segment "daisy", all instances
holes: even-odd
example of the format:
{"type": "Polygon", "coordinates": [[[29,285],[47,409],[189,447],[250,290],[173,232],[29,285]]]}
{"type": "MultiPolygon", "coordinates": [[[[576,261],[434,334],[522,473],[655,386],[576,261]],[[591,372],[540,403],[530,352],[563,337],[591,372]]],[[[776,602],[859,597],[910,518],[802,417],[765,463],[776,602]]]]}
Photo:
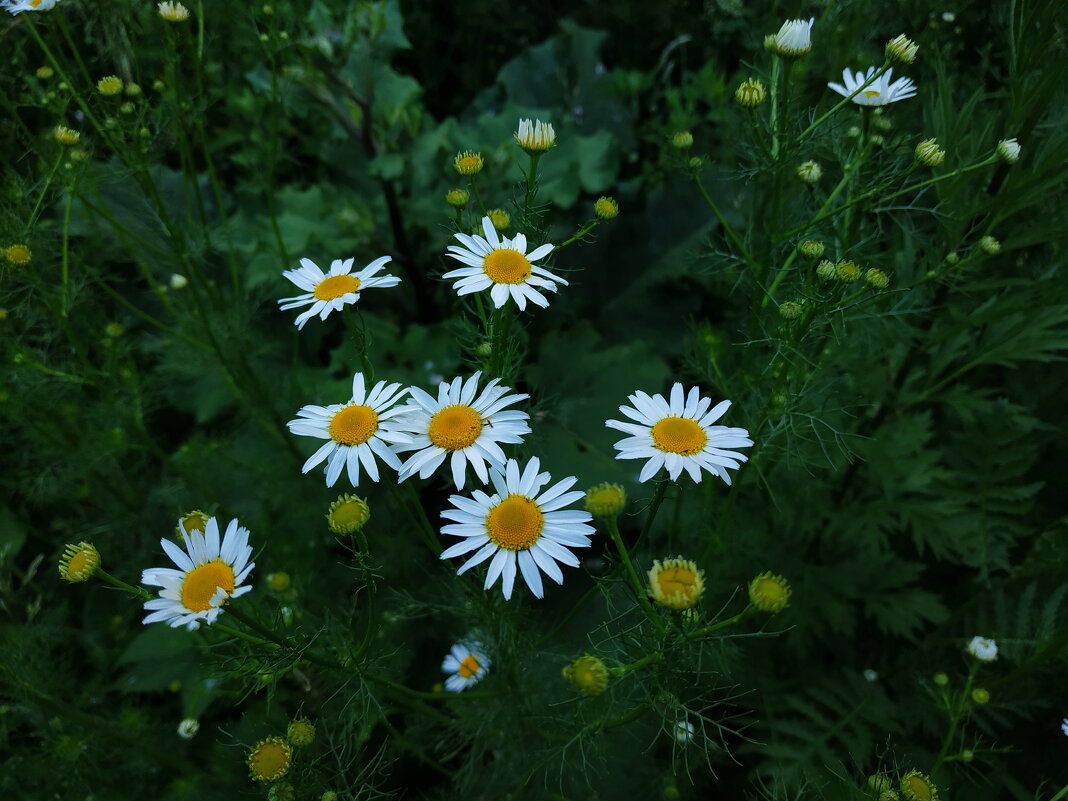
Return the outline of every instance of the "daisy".
{"type": "Polygon", "coordinates": [[[301,268],[283,272],[283,276],[306,292],[300,296],[278,300],[281,311],[311,305],[310,309],[300,314],[294,322],[300,330],[308,320],[317,314],[323,321],[332,311],[341,310],[344,306],[356,303],[364,289],[379,287],[392,287],[400,283],[401,278],[391,275],[376,276],[383,266],[391,261],[391,257],[383,256],[373,261],[357,273],[349,274],[355,259],[334,260],[327,275],[313,262],[305,257],[300,260],[301,268]]]}
{"type": "Polygon", "coordinates": [[[557,561],[576,568],[580,561],[568,548],[587,547],[595,529],[587,523],[593,519],[588,511],[563,509],[586,495],[580,491],[567,492],[578,480],[573,476],[562,480],[543,492],[542,488],[552,479],[549,473],[539,473],[540,462],[532,457],[521,474],[518,462],[511,458],[503,468],[494,468],[490,475],[496,494],[490,495],[477,489],[471,498],[455,495],[449,498],[455,508],[443,510],[441,516],[454,522],[441,528],[442,533],[462,537],[463,541],[445,550],[440,557],[446,559],[476,551],[457,571],[458,575],[492,557],[484,584],[487,591],[501,575],[504,599],[510,599],[518,568],[531,592],[538,598],[543,598],[542,571],[560,585],[564,580],[557,561]]]}
{"type": "Polygon", "coordinates": [[[556,135],[552,123],[545,123],[539,120],[533,120],[522,118],[519,122],[517,131],[513,134],[515,141],[523,150],[532,155],[544,153],[555,145],[556,135]]]}
{"type": "Polygon", "coordinates": [[[410,388],[411,400],[404,409],[407,413],[396,423],[399,430],[411,435],[410,441],[393,447],[395,453],[416,450],[399,469],[399,480],[403,481],[417,473],[420,478],[427,478],[449,457],[455,488],[463,490],[468,463],[484,485],[489,481],[487,466],[504,466],[506,457],[499,444],[518,444],[530,430],[528,413],[504,408],[529,397],[525,394],[510,394],[511,388],[499,385],[499,379],[491,380],[476,398],[481,372],[476,372],[464,382],[459,376],[451,382],[439,383],[437,399],[417,387],[410,388]]]}
{"type": "Polygon", "coordinates": [[[144,619],[144,623],[166,622],[173,627],[185,626],[188,631],[198,629],[202,620],[212,624],[222,611],[222,606],[228,599],[238,597],[250,591],[252,586],[241,586],[255,565],[249,561],[253,550],[248,544],[248,529],[239,526],[237,519],[230,520],[220,546],[219,526],[215,517],[210,517],[203,533],[198,531],[186,532],[179,522],[186,546],[185,550],[167,539],[160,539],[161,546],[178,568],[151,568],[143,571],[141,583],[162,588],[157,598],[146,601],[143,607],[151,612],[144,619]]]}
{"type": "Polygon", "coordinates": [[[379,481],[379,472],[375,456],[395,470],[400,470],[401,463],[389,445],[408,444],[412,438],[398,430],[395,418],[405,412],[405,407],[394,406],[408,391],[399,383],[379,381],[368,393],[363,373],[355,373],[353,381],[352,399],[344,404],[335,404],[325,407],[313,405],[304,406],[297,413],[297,418],[286,424],[292,434],[327,440],[303,465],[302,472],[306,473],[327,459],[326,485],[332,487],[346,466],[351,485],[358,488],[361,464],[372,481],[379,481]]]}
{"type": "Polygon", "coordinates": [[[453,287],[460,296],[489,289],[495,308],[502,308],[510,296],[521,310],[525,309],[527,300],[541,307],[548,307],[548,301],[539,289],[556,293],[558,284],[567,285],[568,281],[533,263],[549,254],[554,248],[553,244],[544,243],[527,254],[527,241],[524,234],[518,232],[512,239],[500,238],[490,217],[486,216],[481,220],[485,237],[456,233],[455,237],[463,246],[447,246],[448,256],[468,265],[445,273],[443,279],[458,279],[453,287]]]}
{"type": "Polygon", "coordinates": [[[481,644],[476,642],[454,644],[449,653],[444,659],[442,665],[442,671],[450,674],[444,683],[445,689],[450,692],[460,692],[472,686],[483,679],[492,661],[484,653],[481,644]]]}
{"type": "Polygon", "coordinates": [[[807,21],[799,19],[785,21],[776,35],[772,36],[775,51],[780,55],[794,57],[800,56],[809,52],[811,48],[811,30],[815,18],[811,18],[807,21]]]}
{"type": "Polygon", "coordinates": [[[12,15],[16,15],[23,11],[44,11],[52,9],[60,0],[3,0],[0,6],[9,11],[12,15]]]}
{"type": "Polygon", "coordinates": [[[853,95],[852,102],[862,106],[881,106],[912,97],[916,94],[916,89],[910,78],[900,78],[890,84],[893,70],[889,69],[854,96],[854,92],[875,74],[877,68],[872,66],[864,74],[859,71],[852,75],[848,68],[843,70],[844,85],[832,82],[827,84],[829,88],[847,98],[853,95]]]}
{"type": "Polygon", "coordinates": [[[732,484],[728,469],[737,469],[748,457],[730,449],[753,446],[746,429],[712,425],[729,409],[730,401],[722,401],[709,411],[712,399],[700,397],[698,387],[691,388],[685,396],[681,383],[675,383],[670,393],[670,403],[660,394],[651,396],[639,390],[628,397],[633,407],[619,406],[620,412],[635,422],[608,420],[605,425],[631,435],[616,443],[617,459],[648,459],[639,476],[639,482],[645,482],[665,466],[672,481],[685,469],[695,482],[700,482],[702,468],[732,484]]]}
{"type": "Polygon", "coordinates": [[[998,648],[995,640],[986,638],[980,636],[976,636],[971,639],[966,648],[967,652],[980,661],[985,662],[991,662],[997,659],[998,648]]]}

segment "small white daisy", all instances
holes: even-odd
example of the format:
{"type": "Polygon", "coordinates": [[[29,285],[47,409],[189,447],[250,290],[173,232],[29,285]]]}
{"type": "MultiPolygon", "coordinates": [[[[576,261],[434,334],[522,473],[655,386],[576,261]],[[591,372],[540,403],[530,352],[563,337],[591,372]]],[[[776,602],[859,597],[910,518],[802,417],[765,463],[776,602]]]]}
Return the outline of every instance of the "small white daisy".
{"type": "Polygon", "coordinates": [[[800,56],[809,52],[811,48],[811,30],[815,18],[811,18],[807,21],[799,19],[785,21],[779,31],[773,37],[776,52],[780,55],[794,57],[800,56]]]}
{"type": "Polygon", "coordinates": [[[712,425],[729,409],[730,401],[722,401],[709,411],[712,399],[700,397],[698,388],[693,387],[686,396],[681,383],[675,383],[670,393],[670,402],[659,394],[651,396],[639,390],[628,398],[634,408],[624,406],[618,407],[621,413],[635,422],[608,420],[605,425],[631,435],[615,443],[618,459],[649,459],[639,475],[639,482],[645,482],[666,466],[671,479],[675,480],[684,468],[695,482],[701,482],[701,470],[705,469],[731,484],[728,469],[737,469],[748,457],[731,449],[753,446],[747,429],[712,425]]]}
{"type": "Polygon", "coordinates": [[[333,260],[328,274],[324,272],[313,262],[305,257],[300,260],[302,266],[298,269],[283,272],[283,276],[306,292],[300,296],[278,300],[281,311],[310,305],[311,308],[301,313],[294,322],[300,330],[308,320],[317,315],[323,320],[332,312],[359,301],[362,290],[370,288],[396,286],[402,279],[392,275],[375,276],[391,260],[390,256],[383,256],[373,261],[357,273],[350,273],[355,259],[333,260]]]}
{"type": "Polygon", "coordinates": [[[304,406],[297,413],[297,418],[286,423],[292,434],[329,440],[303,464],[302,472],[306,473],[327,459],[326,484],[332,487],[346,466],[352,487],[359,487],[360,465],[374,482],[380,480],[375,456],[397,471],[402,465],[390,446],[409,443],[411,438],[400,430],[395,418],[405,413],[405,407],[394,406],[407,392],[400,383],[377,382],[371,390],[366,392],[364,374],[356,373],[353,380],[353,393],[350,402],[325,407],[313,405],[304,406]]]}
{"type": "Polygon", "coordinates": [[[517,410],[506,410],[507,406],[528,398],[528,394],[510,394],[511,388],[499,385],[499,379],[492,379],[478,395],[478,384],[482,372],[476,372],[464,382],[459,376],[450,382],[439,383],[437,399],[417,387],[410,388],[411,400],[404,409],[406,414],[397,420],[397,429],[411,435],[410,442],[397,445],[392,449],[398,453],[415,450],[399,470],[399,480],[403,481],[415,474],[427,479],[448,457],[456,489],[463,489],[468,463],[485,485],[489,480],[487,465],[503,466],[507,458],[499,444],[518,444],[530,430],[528,413],[517,410]]]}
{"type": "Polygon", "coordinates": [[[675,723],[673,731],[676,742],[680,744],[686,744],[692,740],[695,732],[695,728],[693,724],[687,720],[680,720],[675,723]]]}
{"type": "Polygon", "coordinates": [[[967,652],[980,661],[985,662],[991,662],[997,659],[998,649],[995,640],[977,636],[971,639],[966,648],[967,652]]]}
{"type": "Polygon", "coordinates": [[[449,674],[444,683],[445,689],[451,692],[460,692],[479,682],[486,674],[491,661],[485,654],[480,643],[474,642],[454,644],[449,653],[444,659],[442,665],[442,671],[449,674]]]}
{"type": "Polygon", "coordinates": [[[524,234],[518,233],[511,239],[499,237],[491,219],[488,215],[481,220],[485,237],[458,233],[454,236],[463,246],[447,246],[448,256],[469,266],[445,272],[443,279],[458,279],[453,286],[459,296],[490,289],[490,294],[496,308],[502,308],[510,297],[521,310],[525,310],[527,300],[541,307],[547,307],[549,302],[539,289],[556,293],[558,284],[567,285],[568,281],[533,263],[549,254],[555,247],[551,244],[544,244],[527,253],[527,241],[524,234]]]}
{"type": "Polygon", "coordinates": [[[243,595],[251,590],[251,586],[241,586],[256,563],[250,562],[252,550],[248,543],[249,532],[234,519],[229,522],[220,546],[219,524],[214,516],[207,520],[203,533],[196,530],[187,532],[181,520],[178,525],[185,542],[186,550],[167,539],[161,539],[161,546],[178,568],[151,568],[143,571],[141,584],[161,587],[159,597],[145,602],[143,607],[150,612],[144,619],[144,623],[166,622],[173,627],[185,626],[189,630],[198,629],[201,621],[212,624],[222,611],[223,604],[229,599],[243,595]]]}
{"type": "Polygon", "coordinates": [[[538,154],[546,152],[555,145],[556,136],[552,123],[545,123],[541,121],[522,118],[519,122],[517,130],[514,135],[515,142],[529,154],[538,154]]]}
{"type": "Polygon", "coordinates": [[[542,487],[552,479],[549,473],[539,473],[540,462],[532,457],[521,474],[517,460],[509,459],[504,469],[492,468],[490,475],[496,494],[490,495],[476,489],[471,498],[455,495],[449,498],[455,508],[443,511],[440,516],[456,522],[442,527],[441,533],[465,538],[440,554],[443,560],[476,551],[457,571],[458,575],[492,557],[483,588],[488,589],[503,575],[502,588],[505,599],[510,599],[518,568],[531,592],[538,598],[544,597],[541,571],[561,585],[564,576],[556,561],[576,568],[580,562],[568,548],[589,547],[589,538],[596,530],[587,523],[593,519],[588,511],[563,508],[585,497],[584,491],[567,492],[578,480],[570,476],[542,492],[542,487]]]}
{"type": "Polygon", "coordinates": [[[1068,736],[1068,718],[1064,718],[1066,719],[1062,719],[1061,729],[1065,736],[1068,736]]]}
{"type": "MultiPolygon", "coordinates": [[[[852,102],[864,106],[881,106],[912,97],[916,94],[916,88],[911,79],[901,78],[891,83],[893,69],[889,69],[861,91],[852,97],[852,102]]],[[[854,74],[847,68],[843,70],[843,84],[831,82],[827,84],[829,88],[845,97],[849,97],[877,71],[873,65],[864,73],[858,71],[854,74]]]]}
{"type": "Polygon", "coordinates": [[[0,6],[9,11],[12,15],[16,15],[23,11],[43,11],[50,10],[62,0],[3,0],[0,6]]]}

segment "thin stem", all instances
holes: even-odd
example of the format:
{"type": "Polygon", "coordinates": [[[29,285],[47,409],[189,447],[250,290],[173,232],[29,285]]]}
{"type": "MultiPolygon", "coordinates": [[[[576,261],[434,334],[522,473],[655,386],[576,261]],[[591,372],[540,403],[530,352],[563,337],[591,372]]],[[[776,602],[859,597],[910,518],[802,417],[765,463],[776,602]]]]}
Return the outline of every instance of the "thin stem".
{"type": "Polygon", "coordinates": [[[25,226],[23,230],[23,236],[28,234],[35,222],[47,191],[54,177],[56,172],[63,160],[65,154],[61,151],[48,175],[35,204],[28,218],[25,226]]]}
{"type": "Polygon", "coordinates": [[[749,253],[741,239],[725,218],[705,188],[696,169],[692,169],[691,177],[703,198],[716,217],[724,231],[740,254],[750,267],[756,267],[755,261],[749,253]]]}
{"type": "Polygon", "coordinates": [[[73,201],[73,192],[68,188],[65,199],[62,235],[61,268],[61,284],[60,313],[63,318],[68,317],[69,305],[69,267],[70,261],[69,240],[70,220],[73,201]]]}
{"type": "Polygon", "coordinates": [[[104,581],[109,584],[146,600],[153,598],[152,594],[143,588],[129,584],[111,575],[99,567],[95,570],[95,575],[104,581]]]}
{"type": "Polygon", "coordinates": [[[944,739],[937,759],[931,770],[932,774],[936,773],[939,768],[945,761],[960,722],[964,717],[969,700],[972,685],[978,666],[978,660],[973,660],[964,688],[954,701],[950,714],[950,725],[944,739]]]}
{"type": "Polygon", "coordinates": [[[468,180],[470,188],[481,212],[483,217],[490,216],[478,190],[474,176],[470,176],[468,180]]]}
{"type": "Polygon", "coordinates": [[[641,607],[646,615],[663,634],[664,624],[647,598],[646,590],[636,571],[620,535],[616,517],[609,517],[606,522],[610,535],[623,562],[626,571],[641,607]]]}
{"type": "Polygon", "coordinates": [[[598,218],[590,221],[585,224],[569,238],[562,243],[553,248],[554,252],[576,241],[580,240],[597,226],[602,221],[598,218]]]}
{"type": "Polygon", "coordinates": [[[657,513],[665,497],[667,489],[673,482],[666,480],[661,480],[658,483],[652,499],[649,505],[646,519],[635,543],[635,548],[639,545],[651,531],[657,513]]]}

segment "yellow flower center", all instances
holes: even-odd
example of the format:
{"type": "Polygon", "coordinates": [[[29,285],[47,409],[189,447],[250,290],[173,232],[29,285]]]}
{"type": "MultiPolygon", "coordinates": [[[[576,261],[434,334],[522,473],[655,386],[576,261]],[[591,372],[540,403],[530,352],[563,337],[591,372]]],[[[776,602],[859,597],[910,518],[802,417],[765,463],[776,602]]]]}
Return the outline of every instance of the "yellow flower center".
{"type": "Polygon", "coordinates": [[[863,92],[867,98],[871,98],[880,96],[880,91],[872,89],[868,89],[863,92]]]}
{"type": "Polygon", "coordinates": [[[755,593],[763,602],[769,606],[777,605],[787,597],[785,589],[780,582],[772,578],[761,578],[756,582],[755,593]]]}
{"type": "Polygon", "coordinates": [[[208,518],[203,514],[199,512],[192,512],[185,515],[181,518],[181,522],[187,534],[191,534],[195,531],[204,532],[208,518]]]}
{"type": "Polygon", "coordinates": [[[526,281],[531,275],[531,264],[524,255],[513,249],[497,249],[486,256],[483,265],[484,272],[494,282],[500,284],[520,284],[526,281]]]}
{"type": "Polygon", "coordinates": [[[457,671],[458,675],[466,679],[475,676],[480,668],[480,662],[474,654],[470,654],[461,661],[457,671]]]}
{"type": "Polygon", "coordinates": [[[686,598],[690,598],[694,593],[697,583],[697,578],[693,571],[685,567],[674,567],[663,570],[656,575],[656,580],[659,588],[665,596],[680,594],[686,598]]]}
{"type": "Polygon", "coordinates": [[[483,160],[480,154],[467,152],[455,160],[455,169],[462,174],[474,173],[480,171],[483,165],[483,160]]]}
{"type": "Polygon", "coordinates": [[[206,611],[212,608],[210,603],[218,588],[223,588],[229,595],[235,588],[235,575],[231,566],[217,559],[195,568],[186,574],[181,590],[181,602],[186,609],[197,612],[206,611]]]}
{"type": "Polygon", "coordinates": [[[538,505],[528,497],[513,493],[489,511],[485,520],[487,535],[492,542],[502,548],[513,551],[529,549],[540,537],[544,526],[544,517],[538,505]]]}
{"type": "Polygon", "coordinates": [[[44,0],[31,0],[30,2],[30,6],[35,9],[39,7],[43,1],[44,0]]]}
{"type": "Polygon", "coordinates": [[[341,409],[332,417],[328,429],[329,434],[334,441],[342,445],[351,446],[362,444],[371,438],[378,429],[379,418],[376,412],[369,406],[352,404],[341,409]]]}
{"type": "Polygon", "coordinates": [[[9,262],[18,265],[23,265],[29,263],[32,258],[32,254],[29,248],[24,245],[13,245],[6,249],[6,257],[9,262]]]}
{"type": "Polygon", "coordinates": [[[291,758],[291,750],[284,743],[272,740],[267,740],[256,746],[249,760],[249,768],[254,778],[267,781],[279,778],[287,772],[291,758]]]}
{"type": "Polygon", "coordinates": [[[313,292],[315,298],[321,300],[332,300],[348,294],[357,292],[360,286],[360,280],[351,275],[339,275],[327,277],[316,285],[313,292]]]}
{"type": "Polygon", "coordinates": [[[446,407],[434,414],[431,418],[428,431],[428,436],[433,445],[451,451],[459,450],[469,447],[477,439],[483,427],[483,419],[472,407],[461,404],[455,404],[446,407]]]}
{"type": "Polygon", "coordinates": [[[933,801],[933,796],[929,783],[923,776],[917,775],[911,775],[905,777],[902,783],[903,788],[908,796],[919,801],[933,801]]]}
{"type": "Polygon", "coordinates": [[[651,430],[654,446],[661,451],[683,455],[693,455],[702,451],[707,443],[707,434],[695,420],[673,416],[662,419],[652,426],[651,430]]]}
{"type": "Polygon", "coordinates": [[[86,550],[82,549],[76,552],[70,559],[66,567],[68,575],[77,576],[91,566],[92,560],[86,550]]]}
{"type": "Polygon", "coordinates": [[[328,516],[328,521],[331,529],[338,533],[350,533],[361,529],[366,523],[370,516],[370,511],[366,502],[355,496],[343,496],[344,500],[331,506],[328,516]]]}

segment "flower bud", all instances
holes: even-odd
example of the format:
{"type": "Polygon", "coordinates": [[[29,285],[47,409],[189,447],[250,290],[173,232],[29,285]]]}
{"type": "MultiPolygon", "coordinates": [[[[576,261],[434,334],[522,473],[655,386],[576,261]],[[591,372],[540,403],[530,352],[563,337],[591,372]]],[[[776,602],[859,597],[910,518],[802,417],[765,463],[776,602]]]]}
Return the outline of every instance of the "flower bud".
{"type": "Polygon", "coordinates": [[[455,188],[446,193],[445,199],[447,203],[452,206],[457,208],[461,208],[466,205],[469,200],[469,193],[465,190],[461,188],[455,188]]]}
{"type": "Polygon", "coordinates": [[[810,258],[819,258],[825,253],[825,247],[823,243],[815,240],[805,240],[798,245],[798,249],[801,254],[810,258]]]}
{"type": "Polygon", "coordinates": [[[604,482],[588,489],[586,493],[585,504],[587,511],[598,518],[610,518],[619,515],[625,507],[627,502],[626,492],[621,485],[612,483],[604,482]]]}
{"type": "Polygon", "coordinates": [[[916,160],[925,166],[934,167],[942,166],[946,154],[945,150],[939,147],[936,139],[932,138],[920,142],[915,149],[916,160]]]}
{"type": "Polygon", "coordinates": [[[783,577],[766,572],[754,578],[749,584],[748,593],[751,602],[758,610],[771,613],[778,612],[787,607],[791,592],[788,582],[783,577]]]}
{"type": "Polygon", "coordinates": [[[1001,248],[1001,244],[994,236],[986,235],[979,240],[979,248],[989,255],[994,255],[1000,252],[1001,248]]]}
{"type": "Polygon", "coordinates": [[[841,260],[835,266],[835,276],[838,280],[846,283],[855,281],[861,277],[861,269],[851,260],[841,260]]]}
{"type": "Polygon", "coordinates": [[[480,152],[465,151],[458,153],[454,159],[454,168],[460,175],[469,176],[476,174],[482,170],[484,165],[484,161],[480,152]]]}
{"type": "Polygon", "coordinates": [[[1001,140],[996,147],[996,155],[1007,163],[1012,164],[1017,162],[1021,151],[1021,147],[1014,138],[1006,140],[1001,140]]]}
{"type": "Polygon", "coordinates": [[[735,100],[740,105],[747,108],[754,108],[765,102],[767,97],[767,91],[765,86],[760,80],[753,78],[749,78],[742,83],[735,92],[735,100]]]}
{"type": "Polygon", "coordinates": [[[823,280],[833,280],[836,276],[836,270],[834,262],[825,259],[819,263],[816,269],[816,273],[819,278],[823,280]]]}
{"type": "Polygon", "coordinates": [[[778,311],[780,315],[783,319],[792,321],[801,317],[803,310],[800,303],[793,301],[787,301],[780,304],[778,311]]]}
{"type": "Polygon", "coordinates": [[[681,131],[676,133],[672,136],[671,143],[674,148],[682,150],[690,148],[692,146],[694,141],[692,133],[688,131],[681,131]]]}
{"type": "Polygon", "coordinates": [[[886,289],[889,284],[889,279],[885,273],[877,269],[869,269],[864,274],[864,281],[871,287],[878,290],[886,289]]]}
{"type": "Polygon", "coordinates": [[[814,184],[818,182],[822,176],[822,169],[818,162],[810,160],[802,163],[796,169],[796,173],[798,177],[803,183],[814,184]]]}
{"type": "Polygon", "coordinates": [[[602,694],[607,686],[609,675],[608,670],[603,661],[596,657],[587,654],[575,660],[563,668],[562,676],[574,686],[581,694],[592,697],[602,694]]]}
{"type": "Polygon", "coordinates": [[[905,64],[912,64],[918,52],[918,45],[909,39],[904,34],[900,34],[887,42],[885,50],[886,56],[889,60],[896,61],[905,64]]]}
{"type": "Polygon", "coordinates": [[[617,216],[619,211],[618,204],[615,199],[606,196],[602,196],[594,203],[594,212],[597,218],[604,220],[610,220],[617,216]]]}
{"type": "Polygon", "coordinates": [[[118,76],[110,75],[99,80],[96,85],[97,90],[101,95],[108,96],[113,96],[122,92],[123,86],[123,82],[118,76]]]}

